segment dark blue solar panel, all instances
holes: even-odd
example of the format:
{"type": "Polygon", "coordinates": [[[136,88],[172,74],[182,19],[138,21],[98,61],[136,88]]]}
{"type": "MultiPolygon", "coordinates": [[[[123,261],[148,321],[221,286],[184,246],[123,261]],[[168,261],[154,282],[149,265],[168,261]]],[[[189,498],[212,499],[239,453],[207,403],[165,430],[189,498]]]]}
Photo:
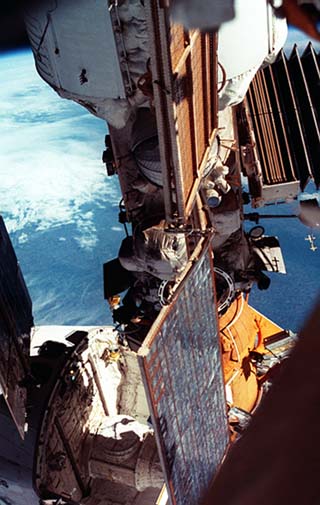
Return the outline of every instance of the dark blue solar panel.
{"type": "Polygon", "coordinates": [[[142,367],[150,403],[152,407],[152,416],[166,477],[167,484],[172,503],[179,505],[192,505],[198,503],[221,462],[229,442],[224,385],[213,284],[211,251],[207,249],[185,280],[179,294],[168,310],[168,314],[162,322],[163,314],[159,315],[159,329],[156,335],[147,340],[141,351],[142,367]]]}

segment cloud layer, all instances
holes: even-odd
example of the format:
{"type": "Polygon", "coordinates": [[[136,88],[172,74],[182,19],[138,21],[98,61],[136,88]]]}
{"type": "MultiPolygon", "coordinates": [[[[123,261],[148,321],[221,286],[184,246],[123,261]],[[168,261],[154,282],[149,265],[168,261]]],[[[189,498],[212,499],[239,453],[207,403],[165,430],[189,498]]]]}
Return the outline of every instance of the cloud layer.
{"type": "Polygon", "coordinates": [[[6,224],[11,232],[22,232],[20,238],[22,242],[27,240],[26,229],[29,225],[36,225],[36,231],[41,231],[64,224],[72,224],[76,226],[79,244],[85,247],[94,247],[96,243],[96,233],[93,214],[90,210],[90,205],[94,200],[95,206],[103,207],[107,203],[116,205],[119,195],[116,181],[106,180],[104,168],[101,162],[101,154],[106,126],[103,122],[91,116],[79,106],[59,98],[49,87],[44,84],[32,69],[33,65],[32,57],[28,52],[2,59],[3,76],[2,81],[0,119],[1,128],[0,143],[0,165],[1,191],[0,211],[6,215],[6,224]]]}
{"type": "Polygon", "coordinates": [[[106,124],[94,117],[78,105],[62,99],[41,80],[34,70],[33,58],[31,52],[19,52],[0,57],[1,72],[0,107],[0,212],[3,216],[12,240],[33,301],[33,310],[36,324],[107,324],[112,321],[103,298],[102,264],[116,255],[124,231],[117,223],[118,205],[120,194],[117,177],[107,178],[101,156],[104,145],[104,136],[107,131],[106,124]]]}

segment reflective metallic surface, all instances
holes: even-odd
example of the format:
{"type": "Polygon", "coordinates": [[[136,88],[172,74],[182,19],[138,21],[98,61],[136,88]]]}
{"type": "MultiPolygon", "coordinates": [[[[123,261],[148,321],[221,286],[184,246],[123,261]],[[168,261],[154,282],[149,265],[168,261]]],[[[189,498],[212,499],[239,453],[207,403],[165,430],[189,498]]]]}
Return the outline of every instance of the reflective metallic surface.
{"type": "Polygon", "coordinates": [[[20,436],[24,437],[25,412],[26,404],[26,389],[23,382],[29,371],[29,359],[30,331],[33,323],[32,312],[32,304],[19,267],[16,256],[2,218],[0,216],[0,356],[0,384],[2,392],[18,429],[20,436]]]}

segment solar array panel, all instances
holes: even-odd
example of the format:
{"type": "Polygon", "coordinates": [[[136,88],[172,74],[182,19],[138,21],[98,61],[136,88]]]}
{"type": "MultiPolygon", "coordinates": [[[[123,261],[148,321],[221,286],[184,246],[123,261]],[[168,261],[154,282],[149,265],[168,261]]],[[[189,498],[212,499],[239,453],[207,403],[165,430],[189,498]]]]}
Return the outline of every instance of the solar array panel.
{"type": "Polygon", "coordinates": [[[289,58],[281,51],[275,63],[260,70],[252,82],[247,95],[247,99],[253,128],[255,136],[256,146],[263,176],[263,184],[270,185],[286,182],[299,181],[302,190],[312,177],[318,188],[320,184],[320,95],[319,91],[320,77],[320,68],[317,56],[310,42],[302,56],[295,45],[289,58]]]}
{"type": "Polygon", "coordinates": [[[192,268],[183,283],[175,301],[161,312],[139,352],[141,367],[151,411],[166,482],[172,505],[197,505],[219,467],[229,442],[224,385],[214,290],[211,250],[207,247],[198,261],[192,268]]]}
{"type": "Polygon", "coordinates": [[[149,34],[154,96],[154,104],[156,112],[164,189],[164,196],[167,221],[186,220],[191,212],[209,151],[210,146],[217,132],[217,35],[213,33],[202,33],[197,30],[186,31],[183,27],[172,22],[161,1],[157,0],[146,5],[149,34]]]}

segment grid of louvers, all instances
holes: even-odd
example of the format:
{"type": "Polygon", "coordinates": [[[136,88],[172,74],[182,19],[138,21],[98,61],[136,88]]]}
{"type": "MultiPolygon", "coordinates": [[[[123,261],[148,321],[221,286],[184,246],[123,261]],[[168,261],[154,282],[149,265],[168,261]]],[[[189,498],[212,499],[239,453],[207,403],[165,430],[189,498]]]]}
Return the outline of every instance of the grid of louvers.
{"type": "Polygon", "coordinates": [[[253,129],[257,152],[262,172],[264,186],[294,181],[300,181],[300,186],[303,190],[308,182],[312,177],[318,189],[320,182],[320,77],[319,56],[315,52],[310,42],[301,56],[296,45],[288,59],[282,50],[275,63],[260,70],[250,85],[246,98],[253,129]]]}

